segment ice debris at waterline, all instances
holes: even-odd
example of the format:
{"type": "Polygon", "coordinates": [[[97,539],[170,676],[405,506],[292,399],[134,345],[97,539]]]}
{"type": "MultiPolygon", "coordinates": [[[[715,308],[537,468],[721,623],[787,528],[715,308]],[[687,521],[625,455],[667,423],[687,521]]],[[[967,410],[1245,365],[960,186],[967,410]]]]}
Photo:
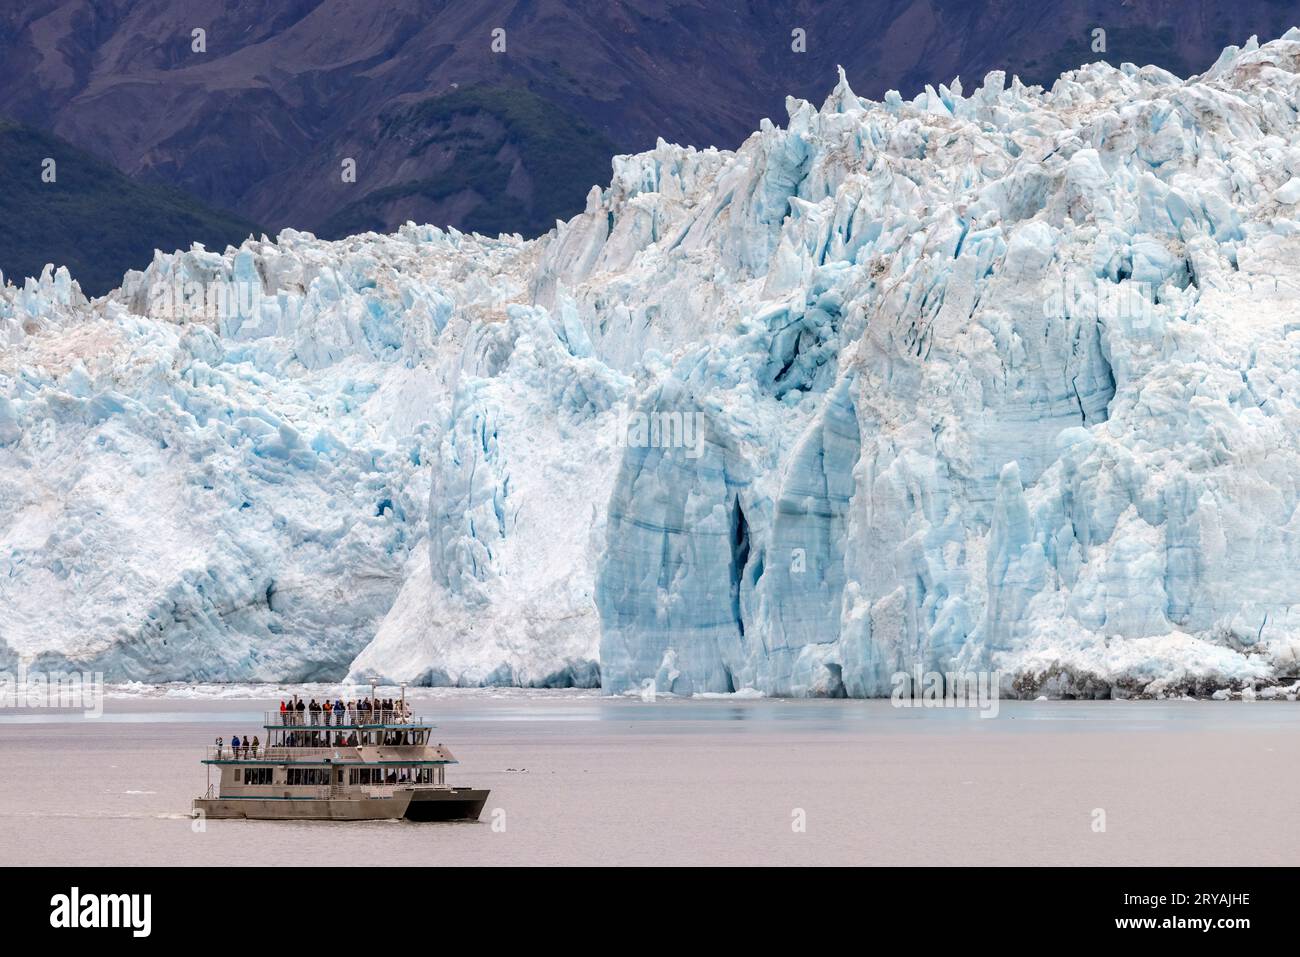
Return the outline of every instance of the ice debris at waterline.
{"type": "Polygon", "coordinates": [[[791,98],[785,129],[766,122],[736,153],[669,146],[615,160],[611,185],[591,190],[586,211],[535,242],[415,226],[328,243],[294,231],[227,250],[161,254],[108,297],[88,303],[63,269],[0,291],[0,661],[103,670],[111,680],[295,681],[379,677],[428,684],[600,685],[619,694],[654,679],[660,692],[886,696],[895,671],[1003,671],[1006,691],[1024,696],[1202,693],[1294,682],[1300,671],[1300,30],[1277,41],[1229,48],[1205,74],[1185,81],[1154,67],[1092,65],[1062,76],[1047,93],[994,73],[967,96],[960,82],[878,104],[856,97],[842,77],[822,108],[791,98]]]}

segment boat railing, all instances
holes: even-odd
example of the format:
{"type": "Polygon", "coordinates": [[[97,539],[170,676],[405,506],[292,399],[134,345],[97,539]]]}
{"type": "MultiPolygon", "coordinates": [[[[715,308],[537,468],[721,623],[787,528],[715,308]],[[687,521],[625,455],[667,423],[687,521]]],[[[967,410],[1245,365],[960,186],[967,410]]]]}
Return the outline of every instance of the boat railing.
{"type": "Polygon", "coordinates": [[[209,746],[206,750],[206,757],[210,760],[263,760],[268,758],[268,749],[260,746],[254,750],[251,746],[247,748],[241,746],[233,749],[230,745],[226,744],[221,746],[209,746]]]}
{"type": "Polygon", "coordinates": [[[324,757],[342,756],[343,751],[351,750],[346,746],[338,746],[326,747],[322,746],[300,747],[281,746],[277,745],[263,749],[265,760],[284,760],[288,761],[324,757]]]}
{"type": "Polygon", "coordinates": [[[415,716],[410,708],[402,709],[384,709],[339,711],[323,712],[269,711],[264,713],[264,727],[320,728],[339,728],[418,725],[424,723],[424,718],[415,716]]]}
{"type": "Polygon", "coordinates": [[[343,745],[329,746],[265,746],[233,748],[227,744],[220,747],[210,745],[207,749],[208,760],[288,761],[324,757],[340,756],[356,747],[343,745]]]}

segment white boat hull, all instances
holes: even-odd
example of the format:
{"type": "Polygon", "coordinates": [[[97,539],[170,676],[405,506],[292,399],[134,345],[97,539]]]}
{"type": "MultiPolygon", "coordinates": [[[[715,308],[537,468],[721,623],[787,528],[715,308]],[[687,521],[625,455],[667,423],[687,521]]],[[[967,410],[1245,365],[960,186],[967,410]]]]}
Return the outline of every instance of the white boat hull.
{"type": "Polygon", "coordinates": [[[419,821],[477,820],[490,791],[465,788],[442,789],[404,789],[382,797],[338,797],[330,798],[290,797],[221,797],[195,799],[194,810],[208,819],[347,821],[407,819],[419,821]]]}

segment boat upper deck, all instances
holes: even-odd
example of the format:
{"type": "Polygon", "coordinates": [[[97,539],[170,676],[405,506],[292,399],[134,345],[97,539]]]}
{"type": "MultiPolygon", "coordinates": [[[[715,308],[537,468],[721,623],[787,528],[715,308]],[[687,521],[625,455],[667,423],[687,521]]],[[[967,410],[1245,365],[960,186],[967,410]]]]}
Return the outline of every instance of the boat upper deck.
{"type": "Polygon", "coordinates": [[[277,763],[372,763],[433,764],[455,763],[455,759],[441,744],[433,745],[433,724],[414,714],[403,695],[400,699],[339,700],[326,707],[326,700],[305,702],[295,696],[282,704],[279,710],[263,712],[262,737],[244,732],[233,734],[229,744],[219,737],[203,762],[208,764],[277,763]]]}
{"type": "Polygon", "coordinates": [[[422,717],[413,715],[409,709],[346,709],[342,712],[335,710],[327,712],[268,711],[264,713],[263,728],[267,730],[287,729],[298,730],[316,728],[322,729],[326,728],[345,730],[382,729],[406,730],[415,729],[431,729],[435,726],[422,717]]]}

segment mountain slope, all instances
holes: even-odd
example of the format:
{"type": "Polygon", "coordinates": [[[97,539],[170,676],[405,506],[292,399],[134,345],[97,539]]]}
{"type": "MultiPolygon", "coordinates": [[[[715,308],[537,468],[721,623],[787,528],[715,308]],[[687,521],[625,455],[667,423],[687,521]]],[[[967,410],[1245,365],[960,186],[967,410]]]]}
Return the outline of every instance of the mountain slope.
{"type": "Polygon", "coordinates": [[[891,87],[913,96],[926,83],[977,78],[996,68],[1042,84],[1087,61],[1153,63],[1186,76],[1249,35],[1277,36],[1296,20],[1296,5],[1275,0],[1146,0],[1142,3],[936,0],[883,0],[845,5],[802,0],[778,5],[710,0],[529,0],[395,0],[378,5],[339,0],[245,0],[216,9],[204,0],[156,0],[87,4],[82,0],[31,0],[0,12],[0,113],[58,134],[141,180],[165,182],[275,230],[287,226],[333,235],[362,223],[392,230],[407,220],[535,234],[581,210],[586,190],[547,175],[545,151],[508,147],[500,161],[511,168],[509,188],[469,197],[461,178],[500,131],[494,109],[482,108],[462,139],[448,134],[439,113],[464,107],[464,89],[492,90],[499,100],[523,89],[544,103],[548,126],[584,123],[597,135],[583,137],[583,148],[602,146],[606,156],[652,148],[657,139],[734,149],[764,117],[780,118],[785,96],[818,97],[839,63],[857,90],[878,99],[891,87]],[[426,129],[409,128],[413,142],[433,141],[414,153],[385,137],[383,119],[438,101],[426,129]],[[342,183],[339,164],[350,156],[359,165],[356,183],[342,183]],[[506,30],[505,52],[491,52],[492,30],[506,30]],[[806,53],[792,51],[794,29],[804,30],[806,53]],[[207,31],[204,52],[192,50],[195,28],[207,31]],[[1094,49],[1093,30],[1106,30],[1105,51],[1094,49]]]}
{"type": "Polygon", "coordinates": [[[13,280],[39,276],[46,263],[68,266],[88,295],[101,295],[118,285],[125,270],[147,266],[157,248],[172,249],[198,242],[220,249],[240,242],[260,229],[236,216],[213,210],[172,187],[134,182],[102,161],[49,134],[0,120],[0,179],[6,186],[0,193],[0,218],[7,226],[0,234],[0,271],[13,280]],[[54,160],[53,183],[42,179],[48,159],[54,160]]]}
{"type": "Polygon", "coordinates": [[[454,209],[453,220],[463,229],[492,234],[514,232],[538,236],[575,212],[575,200],[584,196],[592,183],[607,176],[613,148],[605,138],[587,124],[527,90],[490,87],[472,87],[396,109],[380,117],[375,137],[366,145],[367,162],[398,170],[389,185],[378,187],[334,213],[319,226],[321,236],[338,237],[368,230],[382,231],[396,220],[441,221],[454,209]],[[418,179],[408,178],[412,167],[418,170],[418,179]]]}

